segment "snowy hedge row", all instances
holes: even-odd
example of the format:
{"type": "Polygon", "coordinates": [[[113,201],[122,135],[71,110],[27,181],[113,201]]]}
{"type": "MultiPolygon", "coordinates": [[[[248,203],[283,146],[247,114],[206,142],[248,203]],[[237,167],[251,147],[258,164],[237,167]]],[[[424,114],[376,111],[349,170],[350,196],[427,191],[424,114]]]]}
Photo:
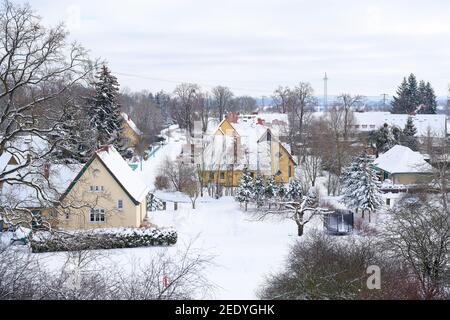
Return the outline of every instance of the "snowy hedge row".
{"type": "Polygon", "coordinates": [[[177,232],[172,229],[133,229],[99,229],[91,231],[83,231],[71,233],[59,233],[39,232],[34,234],[30,242],[32,252],[37,253],[65,251],[90,250],[108,249],[131,248],[155,246],[168,246],[176,244],[177,240],[177,232]]]}

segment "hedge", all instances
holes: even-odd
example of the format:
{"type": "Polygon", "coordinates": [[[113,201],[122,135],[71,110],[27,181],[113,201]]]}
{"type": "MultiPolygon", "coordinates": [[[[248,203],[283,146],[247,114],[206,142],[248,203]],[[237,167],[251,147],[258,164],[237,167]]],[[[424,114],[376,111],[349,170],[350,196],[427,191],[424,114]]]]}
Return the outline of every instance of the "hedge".
{"type": "Polygon", "coordinates": [[[65,233],[55,232],[51,233],[47,232],[35,232],[30,240],[30,245],[33,253],[69,251],[111,249],[132,248],[156,246],[169,246],[177,244],[177,232],[173,229],[158,229],[154,228],[148,229],[128,229],[100,229],[89,231],[82,231],[70,233],[65,233]]]}

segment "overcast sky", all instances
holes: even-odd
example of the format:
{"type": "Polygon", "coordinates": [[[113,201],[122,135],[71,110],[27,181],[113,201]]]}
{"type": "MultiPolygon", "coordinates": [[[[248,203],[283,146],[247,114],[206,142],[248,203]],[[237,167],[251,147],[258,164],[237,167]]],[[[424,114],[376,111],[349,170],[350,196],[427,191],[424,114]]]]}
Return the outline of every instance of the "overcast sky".
{"type": "Polygon", "coordinates": [[[301,81],[310,81],[318,95],[323,94],[323,73],[328,72],[330,95],[345,92],[376,96],[384,93],[393,94],[404,76],[412,72],[422,79],[432,83],[438,95],[446,95],[450,81],[450,0],[410,1],[303,0],[243,0],[233,1],[198,0],[194,1],[172,0],[32,0],[31,4],[49,25],[64,20],[71,33],[71,38],[80,42],[91,51],[92,56],[105,58],[113,71],[117,73],[121,86],[136,90],[147,89],[153,91],[161,89],[172,91],[177,82],[192,82],[201,84],[205,89],[219,84],[229,86],[238,94],[247,94],[255,96],[270,95],[278,85],[292,86],[301,81]]]}

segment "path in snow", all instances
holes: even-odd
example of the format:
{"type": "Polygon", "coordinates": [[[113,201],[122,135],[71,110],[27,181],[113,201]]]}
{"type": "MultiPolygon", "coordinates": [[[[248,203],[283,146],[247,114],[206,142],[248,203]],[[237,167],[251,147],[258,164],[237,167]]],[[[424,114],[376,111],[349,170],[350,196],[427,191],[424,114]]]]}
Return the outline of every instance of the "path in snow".
{"type": "Polygon", "coordinates": [[[164,130],[162,134],[166,139],[167,144],[165,145],[146,161],[143,162],[142,171],[140,166],[136,171],[141,177],[144,183],[153,191],[154,189],[154,182],[157,175],[159,169],[167,157],[173,160],[181,153],[182,147],[186,140],[183,135],[183,131],[178,129],[178,126],[173,126],[168,129],[164,130]]]}

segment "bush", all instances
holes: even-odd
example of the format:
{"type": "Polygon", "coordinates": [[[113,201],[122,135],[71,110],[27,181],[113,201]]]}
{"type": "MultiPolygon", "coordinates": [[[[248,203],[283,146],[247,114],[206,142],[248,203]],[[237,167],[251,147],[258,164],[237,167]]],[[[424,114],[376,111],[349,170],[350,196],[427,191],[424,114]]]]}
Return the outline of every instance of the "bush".
{"type": "Polygon", "coordinates": [[[408,276],[408,272],[402,265],[399,260],[390,259],[384,256],[379,247],[368,238],[352,238],[336,240],[336,238],[317,233],[310,233],[304,240],[295,244],[292,249],[286,262],[285,268],[281,272],[269,275],[258,293],[259,298],[267,300],[300,300],[383,299],[415,299],[419,298],[417,281],[408,276]],[[379,266],[382,272],[382,285],[381,290],[370,290],[367,286],[367,266],[379,266]]]}
{"type": "Polygon", "coordinates": [[[165,190],[169,188],[169,179],[165,176],[160,175],[155,178],[155,186],[157,190],[165,190]]]}
{"type": "Polygon", "coordinates": [[[170,246],[176,244],[177,240],[177,232],[172,229],[133,229],[99,229],[91,231],[83,231],[72,233],[60,233],[38,232],[34,234],[30,242],[31,248],[33,253],[55,252],[62,251],[69,251],[109,249],[130,248],[157,246],[170,246]]]}

